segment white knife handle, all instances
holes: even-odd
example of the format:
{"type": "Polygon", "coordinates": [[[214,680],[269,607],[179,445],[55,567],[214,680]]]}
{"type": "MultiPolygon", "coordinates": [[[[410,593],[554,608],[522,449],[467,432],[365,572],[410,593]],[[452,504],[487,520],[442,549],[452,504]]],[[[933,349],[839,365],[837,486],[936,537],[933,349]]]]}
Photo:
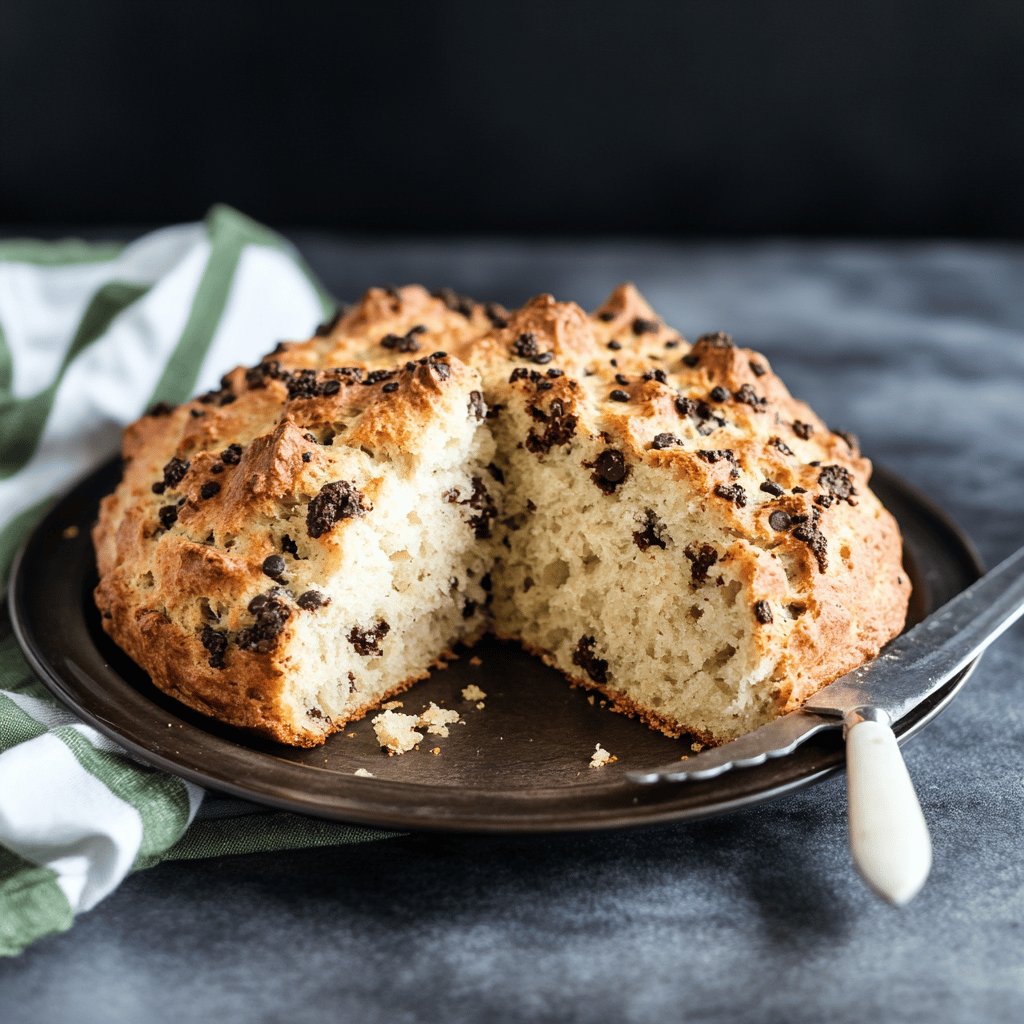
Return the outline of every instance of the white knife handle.
{"type": "Polygon", "coordinates": [[[932,856],[930,836],[919,802],[887,715],[879,709],[864,707],[849,711],[845,717],[849,828],[851,851],[856,866],[865,881],[881,896],[898,907],[906,904],[919,892],[929,873],[932,856]]]}

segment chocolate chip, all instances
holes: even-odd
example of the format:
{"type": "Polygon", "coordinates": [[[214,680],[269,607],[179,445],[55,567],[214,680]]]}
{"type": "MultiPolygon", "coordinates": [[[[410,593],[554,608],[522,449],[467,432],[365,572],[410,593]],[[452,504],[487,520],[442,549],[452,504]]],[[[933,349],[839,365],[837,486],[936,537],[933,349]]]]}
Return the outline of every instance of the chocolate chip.
{"type": "Polygon", "coordinates": [[[799,486],[794,486],[791,491],[791,493],[796,494],[802,494],[807,493],[807,489],[799,486]]]}
{"type": "Polygon", "coordinates": [[[334,481],[324,485],[314,499],[310,502],[307,512],[307,528],[310,536],[315,539],[328,532],[335,523],[344,519],[363,516],[370,508],[363,495],[348,481],[334,481]]]}
{"type": "Polygon", "coordinates": [[[773,437],[769,439],[768,444],[774,447],[784,455],[793,456],[794,454],[792,450],[778,437],[773,437]]]}
{"type": "Polygon", "coordinates": [[[646,371],[642,376],[643,381],[655,381],[662,384],[667,384],[667,376],[664,370],[658,368],[646,371]]]}
{"type": "Polygon", "coordinates": [[[616,318],[616,312],[609,310],[603,310],[596,313],[597,319],[605,323],[610,322],[616,318]]]}
{"type": "Polygon", "coordinates": [[[312,458],[312,454],[308,451],[304,451],[301,455],[301,459],[303,463],[309,463],[312,458]]]}
{"type": "Polygon", "coordinates": [[[217,631],[207,625],[202,628],[201,639],[202,644],[209,654],[208,663],[213,668],[221,669],[225,668],[225,657],[228,646],[228,635],[226,631],[217,631]]]}
{"type": "Polygon", "coordinates": [[[764,375],[767,371],[762,363],[754,361],[750,361],[748,365],[751,371],[755,376],[760,377],[764,375]]]}
{"type": "Polygon", "coordinates": [[[497,516],[497,508],[481,478],[474,476],[472,480],[473,489],[470,497],[459,504],[467,505],[478,513],[468,518],[467,522],[478,539],[486,539],[491,537],[491,523],[497,516]]]}
{"type": "Polygon", "coordinates": [[[621,350],[622,346],[620,342],[616,340],[612,340],[608,342],[607,346],[610,350],[617,351],[621,350]]]}
{"type": "Polygon", "coordinates": [[[777,483],[771,480],[765,480],[761,484],[759,489],[774,496],[780,496],[784,493],[784,489],[777,483]]]}
{"type": "Polygon", "coordinates": [[[286,568],[286,563],[283,557],[277,554],[271,554],[266,557],[262,563],[261,567],[264,574],[273,579],[278,580],[284,575],[286,568]]]}
{"type": "Polygon", "coordinates": [[[221,461],[227,465],[234,465],[239,463],[243,449],[240,444],[234,443],[221,452],[220,457],[221,461]]]}
{"type": "Polygon", "coordinates": [[[346,638],[361,656],[382,656],[382,651],[380,645],[382,640],[390,631],[390,626],[385,620],[381,619],[370,629],[362,630],[357,627],[353,627],[346,638]]]}
{"type": "Polygon", "coordinates": [[[710,464],[714,464],[720,461],[726,461],[736,466],[736,458],[734,452],[728,449],[722,450],[698,450],[696,454],[704,461],[710,464]]]}
{"type": "Polygon", "coordinates": [[[690,418],[701,435],[706,436],[716,429],[726,425],[725,419],[715,414],[707,403],[701,400],[695,400],[687,397],[680,396],[675,399],[675,409],[681,416],[690,418]]]}
{"type": "Polygon", "coordinates": [[[221,484],[216,481],[207,481],[201,486],[200,493],[201,500],[209,500],[221,491],[221,484]]]}
{"type": "Polygon", "coordinates": [[[784,532],[790,529],[793,523],[793,519],[789,513],[780,509],[773,510],[769,517],[769,524],[772,529],[778,532],[784,532]]]}
{"type": "Polygon", "coordinates": [[[488,303],[484,308],[485,314],[494,328],[501,329],[507,327],[508,321],[504,309],[495,303],[488,303]]]}
{"type": "Polygon", "coordinates": [[[764,600],[759,600],[754,605],[754,614],[760,624],[771,624],[773,621],[773,614],[770,606],[768,602],[764,600]]]}
{"type": "Polygon", "coordinates": [[[583,635],[579,640],[572,657],[573,664],[581,667],[594,682],[601,683],[607,682],[608,661],[604,659],[598,658],[595,653],[596,640],[594,636],[583,635]]]}
{"type": "Polygon", "coordinates": [[[630,396],[624,391],[617,389],[610,391],[609,399],[618,402],[627,402],[630,400],[630,396]]]}
{"type": "Polygon", "coordinates": [[[729,395],[727,390],[721,386],[715,386],[709,394],[709,399],[714,402],[719,403],[726,401],[729,395]]]}
{"type": "Polygon", "coordinates": [[[190,461],[186,459],[180,459],[173,456],[163,468],[163,482],[166,488],[175,489],[187,473],[190,467],[190,461]]]}
{"type": "Polygon", "coordinates": [[[657,333],[659,329],[658,321],[637,317],[633,321],[631,326],[634,334],[638,336],[647,333],[657,333]]]}
{"type": "Polygon", "coordinates": [[[695,368],[699,363],[699,355],[691,353],[685,355],[681,358],[681,362],[686,366],[690,368],[695,368]]]}
{"type": "Polygon", "coordinates": [[[335,378],[322,383],[320,390],[322,395],[327,396],[331,396],[337,394],[341,388],[341,382],[335,378]]]}
{"type": "Polygon", "coordinates": [[[652,450],[662,450],[671,447],[681,445],[683,441],[675,435],[670,433],[659,433],[653,439],[651,446],[652,450]]]}
{"type": "Polygon", "coordinates": [[[857,493],[853,485],[853,478],[846,468],[836,465],[830,465],[823,468],[818,478],[818,483],[828,491],[836,499],[849,502],[850,498],[857,493]]]}
{"type": "Polygon", "coordinates": [[[738,507],[744,507],[747,503],[746,493],[741,485],[728,485],[718,484],[714,490],[714,494],[734,504],[738,507]]]}
{"type": "Polygon", "coordinates": [[[792,531],[791,536],[807,545],[815,557],[818,566],[819,572],[824,573],[828,568],[827,549],[827,540],[819,528],[818,519],[819,512],[815,511],[811,519],[799,525],[792,531]]]}
{"type": "Polygon", "coordinates": [[[399,389],[399,383],[393,381],[382,385],[382,393],[393,393],[399,389]]]}
{"type": "Polygon", "coordinates": [[[666,549],[665,530],[664,524],[651,508],[644,509],[645,521],[643,530],[633,532],[634,543],[639,547],[641,551],[645,551],[654,546],[662,549],[666,549]]]}
{"type": "Polygon", "coordinates": [[[594,470],[592,479],[604,493],[611,494],[628,475],[629,468],[621,451],[614,449],[605,449],[597,457],[592,465],[594,470]]]}
{"type": "Polygon", "coordinates": [[[178,514],[178,506],[173,504],[164,506],[160,508],[158,514],[161,525],[164,529],[169,530],[177,520],[178,514]]]}
{"type": "Polygon", "coordinates": [[[308,590],[299,596],[296,602],[301,609],[308,611],[314,611],[330,603],[330,598],[325,597],[323,594],[315,590],[308,590]]]}
{"type": "Polygon", "coordinates": [[[277,645],[278,639],[291,613],[286,604],[274,593],[268,595],[259,595],[249,603],[248,610],[257,617],[252,625],[239,631],[236,641],[240,649],[259,654],[269,654],[277,645]]]}
{"type": "Polygon", "coordinates": [[[402,336],[390,332],[382,338],[380,344],[386,349],[402,353],[411,353],[419,351],[421,346],[416,339],[416,335],[424,331],[414,328],[402,336]]]}
{"type": "Polygon", "coordinates": [[[797,420],[792,423],[792,428],[795,434],[802,439],[806,440],[810,438],[814,431],[813,425],[797,420]]]}
{"type": "Polygon", "coordinates": [[[166,488],[163,481],[158,481],[153,483],[151,487],[152,493],[159,495],[163,494],[166,488]]]}
{"type": "Polygon", "coordinates": [[[763,412],[767,401],[764,397],[758,396],[750,384],[743,384],[739,390],[732,393],[735,401],[749,406],[756,411],[763,412]]]}
{"type": "Polygon", "coordinates": [[[708,571],[718,560],[718,553],[711,545],[705,544],[691,543],[684,550],[684,555],[691,563],[691,582],[695,585],[704,583],[707,579],[708,571]]]}
{"type": "Polygon", "coordinates": [[[533,359],[541,352],[536,336],[533,332],[522,332],[511,345],[511,350],[512,354],[525,359],[533,359]]]}
{"type": "Polygon", "coordinates": [[[525,445],[528,450],[538,455],[547,453],[555,446],[568,445],[575,433],[578,418],[568,411],[564,402],[556,398],[551,401],[547,411],[537,408],[531,408],[531,414],[545,425],[542,435],[531,429],[525,441],[525,445]]]}
{"type": "Polygon", "coordinates": [[[460,295],[450,288],[443,288],[431,293],[432,297],[439,299],[452,311],[458,313],[468,319],[472,318],[474,300],[468,297],[460,295]]]}

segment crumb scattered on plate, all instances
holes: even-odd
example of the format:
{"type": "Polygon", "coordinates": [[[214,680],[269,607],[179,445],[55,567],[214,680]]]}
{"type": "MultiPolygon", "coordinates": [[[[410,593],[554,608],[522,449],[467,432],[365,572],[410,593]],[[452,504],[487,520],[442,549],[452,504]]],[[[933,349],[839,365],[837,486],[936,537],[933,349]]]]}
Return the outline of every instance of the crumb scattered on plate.
{"type": "Polygon", "coordinates": [[[62,537],[65,539],[75,539],[79,534],[79,527],[76,525],[69,525],[62,530],[62,537]]]}
{"type": "Polygon", "coordinates": [[[483,701],[478,701],[475,706],[477,710],[483,711],[486,705],[483,701]]]}
{"type": "Polygon", "coordinates": [[[699,752],[704,749],[704,744],[697,742],[692,742],[690,748],[694,753],[699,752]]]}
{"type": "Polygon", "coordinates": [[[471,684],[462,689],[461,694],[463,700],[476,702],[484,700],[487,695],[480,687],[475,684],[471,684]]]}
{"type": "Polygon", "coordinates": [[[618,760],[617,756],[611,754],[598,743],[595,747],[595,751],[591,758],[589,768],[601,768],[618,760]]]}
{"type": "Polygon", "coordinates": [[[365,778],[375,778],[374,774],[363,768],[357,768],[353,774],[358,777],[365,778]]]}
{"type": "Polygon", "coordinates": [[[431,702],[428,708],[420,714],[417,725],[426,729],[429,734],[445,737],[449,735],[448,726],[458,721],[460,717],[459,712],[443,708],[431,702]]]}
{"type": "Polygon", "coordinates": [[[417,717],[392,710],[386,710],[372,719],[372,723],[378,742],[390,755],[403,753],[414,748],[423,739],[423,735],[415,730],[419,721],[417,717]]]}
{"type": "Polygon", "coordinates": [[[441,752],[441,747],[436,746],[431,749],[431,755],[438,756],[441,752]]]}
{"type": "Polygon", "coordinates": [[[469,664],[475,667],[480,667],[483,663],[479,657],[474,655],[469,660],[469,664]]]}

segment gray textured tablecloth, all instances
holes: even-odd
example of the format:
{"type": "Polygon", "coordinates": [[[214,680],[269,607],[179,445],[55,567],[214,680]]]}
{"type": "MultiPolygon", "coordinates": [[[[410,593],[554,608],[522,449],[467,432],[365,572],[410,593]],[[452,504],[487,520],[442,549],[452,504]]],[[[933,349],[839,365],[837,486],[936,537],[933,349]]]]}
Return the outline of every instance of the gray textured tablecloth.
{"type": "MultiPolygon", "coordinates": [[[[0,967],[0,1019],[9,1023],[63,1021],[127,1024],[201,1021],[664,1021],[783,1022],[860,1021],[1000,1022],[1024,1020],[1024,631],[1019,625],[995,646],[953,706],[905,750],[935,842],[935,866],[926,890],[902,912],[883,905],[864,888],[851,868],[846,845],[843,777],[745,812],[703,823],[620,834],[527,840],[416,836],[373,845],[167,864],[136,876],[68,933],[44,941],[0,967]]],[[[352,297],[368,284],[417,280],[515,304],[541,289],[593,305],[621,279],[634,279],[664,317],[690,336],[720,328],[764,352],[795,394],[809,399],[829,423],[858,432],[866,452],[927,492],[964,526],[990,565],[1024,542],[1024,248],[992,245],[759,243],[747,244],[430,242],[363,242],[297,235],[312,266],[338,296],[352,297]]]]}

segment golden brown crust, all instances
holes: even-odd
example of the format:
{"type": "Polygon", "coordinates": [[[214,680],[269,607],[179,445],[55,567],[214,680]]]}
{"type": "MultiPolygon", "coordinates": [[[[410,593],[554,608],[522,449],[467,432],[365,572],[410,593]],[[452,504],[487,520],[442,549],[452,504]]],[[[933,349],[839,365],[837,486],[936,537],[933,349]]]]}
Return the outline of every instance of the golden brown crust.
{"type": "MultiPolygon", "coordinates": [[[[543,294],[514,312],[419,288],[375,289],[309,341],[284,344],[250,371],[240,367],[225,376],[222,388],[160,416],[146,416],[125,430],[125,479],[104,501],[94,533],[100,577],[96,598],[105,628],[161,689],[202,712],[294,745],[313,745],[371,707],[367,704],[338,722],[295,725],[281,698],[290,668],[286,654],[290,622],[273,622],[274,638],[232,650],[226,667],[217,665],[218,632],[235,636],[254,625],[249,603],[267,588],[262,560],[274,551],[271,534],[328,482],[333,450],[386,452],[391,465],[417,459],[433,425],[443,424],[452,387],[481,387],[491,407],[517,401],[536,413],[537,431],[522,441],[542,459],[566,434],[598,439],[619,452],[628,465],[665,474],[699,499],[694,514],[737,542],[722,554],[752,594],[795,619],[785,635],[777,621],[759,625],[757,647],[775,660],[771,698],[780,712],[794,708],[819,687],[873,656],[903,625],[910,585],[901,565],[901,541],[895,522],[869,489],[871,466],[850,438],[831,432],[807,405],[791,397],[762,354],[738,347],[726,335],[707,335],[691,345],[662,323],[632,285],[622,285],[592,314],[543,294]]],[[[669,735],[691,730],[594,681],[573,679],[669,735]]],[[[372,509],[376,491],[371,473],[358,498],[372,509]]],[[[333,526],[330,547],[348,526],[333,526]]],[[[421,677],[409,678],[390,692],[400,692],[421,677]]]]}

